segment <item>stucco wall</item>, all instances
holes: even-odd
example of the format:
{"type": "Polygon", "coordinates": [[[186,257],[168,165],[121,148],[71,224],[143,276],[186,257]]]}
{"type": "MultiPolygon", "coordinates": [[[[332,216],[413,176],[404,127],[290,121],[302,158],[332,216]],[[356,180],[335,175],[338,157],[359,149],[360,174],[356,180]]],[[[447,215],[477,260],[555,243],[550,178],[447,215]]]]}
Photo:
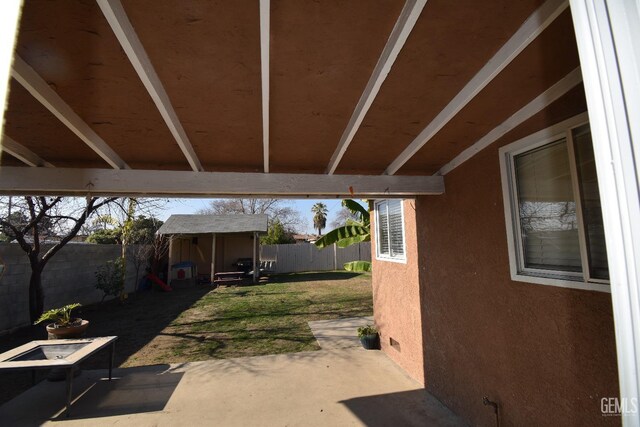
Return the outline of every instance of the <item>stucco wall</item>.
{"type": "MultiPolygon", "coordinates": [[[[75,302],[86,304],[98,302],[102,299],[103,293],[95,288],[95,271],[108,261],[118,258],[121,254],[121,245],[74,244],[70,243],[63,247],[49,262],[43,271],[42,282],[45,298],[45,310],[75,302]]],[[[0,258],[6,265],[4,273],[0,279],[0,333],[29,324],[28,289],[31,271],[28,259],[18,244],[4,244],[0,245],[0,258]]],[[[125,287],[127,292],[132,292],[135,288],[135,270],[129,257],[125,287]]]]}
{"type": "MultiPolygon", "coordinates": [[[[414,200],[405,200],[403,204],[407,262],[403,263],[393,262],[376,259],[375,239],[372,239],[372,279],[375,323],[379,329],[382,349],[412,377],[421,383],[424,383],[424,375],[422,329],[419,280],[418,275],[418,248],[416,236],[416,216],[414,200]],[[390,339],[396,342],[391,346],[390,339]]],[[[372,229],[375,229],[375,216],[372,212],[372,229]]]]}
{"type": "Polygon", "coordinates": [[[446,195],[417,198],[419,256],[424,343],[425,377],[427,389],[474,425],[495,426],[494,414],[481,401],[486,396],[501,404],[502,426],[571,426],[618,425],[620,418],[601,416],[600,398],[618,396],[615,342],[610,294],[511,281],[510,276],[499,166],[498,147],[530,133],[532,128],[521,130],[487,149],[445,177],[446,195]]]}

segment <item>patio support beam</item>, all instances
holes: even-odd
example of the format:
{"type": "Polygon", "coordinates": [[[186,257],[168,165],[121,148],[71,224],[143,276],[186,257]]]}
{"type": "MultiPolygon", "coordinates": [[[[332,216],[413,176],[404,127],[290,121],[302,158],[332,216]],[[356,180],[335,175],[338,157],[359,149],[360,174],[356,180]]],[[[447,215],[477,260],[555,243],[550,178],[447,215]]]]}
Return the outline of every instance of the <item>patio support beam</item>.
{"type": "Polygon", "coordinates": [[[124,162],[112,148],[81,118],[72,109],[47,83],[40,75],[19,56],[15,55],[14,61],[11,72],[11,76],[17,80],[22,86],[65,125],[114,169],[129,169],[128,165],[124,162]]]}
{"type": "Polygon", "coordinates": [[[582,82],[582,76],[580,66],[572,71],[556,83],[523,107],[472,145],[466,149],[439,170],[438,175],[445,175],[471,158],[513,129],[533,116],[555,101],[582,82]]]}
{"type": "Polygon", "coordinates": [[[164,120],[190,165],[193,171],[202,171],[203,168],[181,124],[166,92],[146,52],[126,14],[120,0],[96,0],[99,6],[126,54],[159,111],[164,120]]]}
{"type": "Polygon", "coordinates": [[[17,142],[5,134],[2,139],[2,151],[6,152],[31,167],[45,167],[52,168],[55,166],[40,157],[28,148],[17,142]]]}
{"type": "Polygon", "coordinates": [[[333,174],[353,139],[387,76],[426,4],[428,0],[407,0],[398,18],[380,57],[343,133],[336,149],[329,163],[326,173],[333,174]]]}
{"type": "Polygon", "coordinates": [[[261,54],[261,76],[262,98],[262,113],[263,135],[263,152],[264,172],[267,173],[269,172],[269,91],[269,84],[270,80],[269,73],[269,65],[270,57],[269,53],[270,43],[270,0],[260,0],[260,32],[261,54]]]}
{"type": "Polygon", "coordinates": [[[516,32],[502,47],[480,70],[449,103],[420,133],[387,168],[383,174],[392,176],[426,144],[509,64],[568,7],[568,0],[548,0],[533,13],[516,32]]]}
{"type": "Polygon", "coordinates": [[[160,197],[172,196],[183,197],[237,197],[244,196],[259,197],[302,198],[306,197],[319,198],[403,198],[421,195],[435,195],[444,193],[444,178],[439,176],[336,175],[312,174],[279,174],[220,172],[164,171],[95,169],[7,167],[0,167],[0,194],[72,195],[85,196],[89,193],[96,196],[101,195],[160,197]]]}

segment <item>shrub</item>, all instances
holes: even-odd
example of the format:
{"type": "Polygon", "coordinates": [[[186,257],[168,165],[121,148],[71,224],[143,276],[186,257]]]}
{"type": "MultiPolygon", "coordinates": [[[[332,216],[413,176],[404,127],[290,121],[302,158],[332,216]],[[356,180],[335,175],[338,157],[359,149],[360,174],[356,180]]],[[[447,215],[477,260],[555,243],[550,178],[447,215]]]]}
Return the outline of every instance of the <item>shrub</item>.
{"type": "Polygon", "coordinates": [[[110,295],[115,297],[121,294],[124,289],[124,262],[122,258],[118,258],[112,261],[109,261],[95,272],[96,280],[96,288],[103,291],[104,294],[102,300],[103,302],[106,297],[110,295]]]}
{"type": "Polygon", "coordinates": [[[49,310],[41,315],[41,316],[34,324],[40,323],[44,321],[50,321],[54,322],[55,326],[60,327],[65,327],[71,324],[71,312],[72,310],[81,306],[81,304],[77,303],[72,303],[74,304],[69,304],[62,307],[49,310]]]}
{"type": "Polygon", "coordinates": [[[358,337],[362,338],[364,336],[371,335],[375,335],[379,332],[377,330],[374,326],[370,325],[365,325],[367,326],[359,327],[357,331],[358,333],[358,337]]]}

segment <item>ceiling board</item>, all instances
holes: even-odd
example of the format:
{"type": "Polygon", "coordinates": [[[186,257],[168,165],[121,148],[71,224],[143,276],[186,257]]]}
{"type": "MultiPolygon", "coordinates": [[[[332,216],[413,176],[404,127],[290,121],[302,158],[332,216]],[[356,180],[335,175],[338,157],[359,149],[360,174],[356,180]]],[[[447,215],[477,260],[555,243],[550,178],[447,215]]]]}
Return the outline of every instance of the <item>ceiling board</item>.
{"type": "Polygon", "coordinates": [[[190,169],[188,165],[147,92],[143,86],[96,3],[92,1],[58,1],[29,0],[25,2],[17,48],[17,52],[107,144],[132,167],[147,168],[166,168],[168,164],[181,169],[190,169]],[[154,141],[152,150],[149,141],[154,141]]]}
{"type": "Polygon", "coordinates": [[[262,171],[262,151],[261,92],[259,5],[257,0],[174,2],[159,2],[155,0],[132,0],[123,2],[126,12],[144,47],[205,170],[214,171],[234,170],[239,171],[262,171]]]}
{"type": "Polygon", "coordinates": [[[24,163],[16,158],[5,152],[0,152],[0,166],[26,166],[24,163]]]}
{"type": "Polygon", "coordinates": [[[455,2],[455,7],[447,0],[429,0],[393,68],[338,168],[337,173],[348,173],[355,171],[380,174],[448,103],[517,30],[542,2],[533,0],[514,2],[510,0],[479,2],[472,0],[460,0],[455,2]]]}
{"type": "Polygon", "coordinates": [[[579,66],[579,61],[571,17],[568,10],[561,15],[506,68],[488,85],[400,169],[400,173],[410,173],[431,174],[437,171],[426,165],[444,165],[497,126],[519,109],[579,66]]]}
{"type": "Polygon", "coordinates": [[[81,167],[87,165],[91,167],[102,167],[109,168],[109,165],[92,150],[29,93],[16,81],[12,78],[9,89],[8,108],[5,114],[5,133],[10,137],[45,160],[58,166],[75,167],[81,167]]]}
{"type": "MultiPolygon", "coordinates": [[[[538,113],[530,118],[514,129],[510,131],[482,152],[475,158],[471,159],[445,175],[445,184],[451,179],[455,179],[461,174],[467,174],[471,170],[476,169],[479,167],[485,168],[489,166],[485,163],[479,165],[476,159],[483,159],[489,153],[493,158],[495,162],[495,166],[498,167],[499,157],[497,153],[498,148],[514,142],[530,135],[534,133],[587,111],[586,101],[583,86],[579,85],[538,113]]],[[[432,170],[438,169],[436,165],[432,165],[432,170]]]]}
{"type": "Polygon", "coordinates": [[[338,2],[319,2],[292,0],[272,0],[271,19],[271,108],[270,162],[272,171],[290,171],[324,173],[331,157],[367,83],[403,6],[403,1],[393,0],[373,2],[366,0],[338,2]]]}

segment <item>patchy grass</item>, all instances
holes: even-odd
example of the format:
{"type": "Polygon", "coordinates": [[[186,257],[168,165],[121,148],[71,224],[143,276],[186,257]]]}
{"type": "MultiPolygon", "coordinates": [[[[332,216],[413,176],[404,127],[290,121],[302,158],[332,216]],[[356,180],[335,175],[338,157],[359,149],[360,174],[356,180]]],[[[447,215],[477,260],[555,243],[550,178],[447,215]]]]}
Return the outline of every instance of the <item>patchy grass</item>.
{"type": "Polygon", "coordinates": [[[372,315],[372,305],[370,276],[343,272],[310,273],[275,276],[267,285],[223,287],[204,295],[189,308],[183,311],[172,321],[148,344],[127,359],[122,366],[131,366],[158,363],[173,363],[200,360],[315,350],[319,348],[308,326],[307,321],[325,319],[372,315]]]}

